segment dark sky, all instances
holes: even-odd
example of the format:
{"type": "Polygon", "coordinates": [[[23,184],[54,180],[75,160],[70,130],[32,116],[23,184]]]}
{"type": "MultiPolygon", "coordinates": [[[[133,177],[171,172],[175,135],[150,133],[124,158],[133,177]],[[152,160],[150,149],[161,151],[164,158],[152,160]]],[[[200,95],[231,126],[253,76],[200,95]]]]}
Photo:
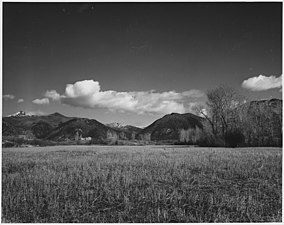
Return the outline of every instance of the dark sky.
{"type": "MultiPolygon", "coordinates": [[[[261,75],[268,77],[282,75],[282,2],[276,3],[84,3],[3,3],[3,95],[14,95],[14,99],[3,99],[3,116],[20,110],[42,113],[52,113],[57,111],[66,115],[94,118],[102,122],[121,122],[141,126],[147,125],[171,110],[184,113],[191,110],[189,106],[182,108],[184,92],[192,90],[203,92],[222,84],[234,87],[252,99],[258,99],[276,97],[281,98],[282,94],[278,88],[258,91],[242,88],[242,81],[261,75]],[[77,94],[72,96],[65,91],[65,85],[91,79],[100,84],[99,96],[94,92],[92,97],[78,94],[82,90],[88,90],[87,83],[76,86],[77,94]],[[60,100],[53,101],[49,97],[49,104],[38,104],[31,101],[46,99],[46,90],[54,90],[61,95],[60,100]],[[115,104],[130,94],[135,99],[126,106],[115,104]],[[175,91],[175,97],[167,99],[169,91],[175,91]],[[155,99],[145,109],[147,100],[141,98],[155,99]],[[139,103],[133,105],[137,98],[139,103]],[[137,97],[140,91],[142,97],[137,97]],[[18,104],[18,99],[24,99],[18,104]]],[[[196,99],[191,96],[186,100],[193,104],[199,101],[206,101],[200,94],[196,99]]]]}

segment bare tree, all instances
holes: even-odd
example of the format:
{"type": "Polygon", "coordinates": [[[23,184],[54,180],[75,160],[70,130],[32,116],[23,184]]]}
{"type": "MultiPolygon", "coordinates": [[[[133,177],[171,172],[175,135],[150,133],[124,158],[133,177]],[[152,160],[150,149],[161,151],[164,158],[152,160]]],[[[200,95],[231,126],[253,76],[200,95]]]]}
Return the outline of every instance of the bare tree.
{"type": "Polygon", "coordinates": [[[216,134],[216,123],[214,123],[214,118],[213,120],[212,115],[209,115],[208,112],[209,111],[207,105],[203,104],[197,104],[193,109],[193,110],[197,115],[202,117],[206,119],[206,121],[210,124],[211,128],[213,134],[216,134]]]}
{"type": "Polygon", "coordinates": [[[241,105],[245,103],[245,98],[238,93],[237,91],[232,88],[225,86],[220,86],[216,88],[207,92],[207,96],[208,120],[212,127],[212,132],[216,135],[221,135],[224,139],[228,132],[233,130],[239,128],[240,124],[239,111],[241,105]]]}

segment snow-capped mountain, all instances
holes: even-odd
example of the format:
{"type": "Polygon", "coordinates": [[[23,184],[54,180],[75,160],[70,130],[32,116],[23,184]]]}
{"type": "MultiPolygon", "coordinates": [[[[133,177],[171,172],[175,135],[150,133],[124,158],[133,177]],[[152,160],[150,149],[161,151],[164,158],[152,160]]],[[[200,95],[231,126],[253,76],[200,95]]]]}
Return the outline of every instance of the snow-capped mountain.
{"type": "Polygon", "coordinates": [[[30,116],[28,115],[24,112],[24,111],[20,111],[18,112],[10,115],[7,117],[17,117],[30,116]]]}

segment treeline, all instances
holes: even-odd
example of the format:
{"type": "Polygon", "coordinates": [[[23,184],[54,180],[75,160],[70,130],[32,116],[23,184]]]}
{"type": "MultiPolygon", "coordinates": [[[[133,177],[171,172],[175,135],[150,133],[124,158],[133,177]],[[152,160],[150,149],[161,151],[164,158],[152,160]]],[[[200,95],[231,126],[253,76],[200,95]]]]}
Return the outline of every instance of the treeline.
{"type": "Polygon", "coordinates": [[[206,105],[199,105],[194,109],[206,119],[204,134],[202,138],[198,141],[199,145],[208,146],[225,146],[229,147],[246,146],[282,146],[282,101],[277,99],[257,101],[249,101],[235,90],[229,87],[224,86],[220,86],[207,92],[207,100],[206,105]]]}

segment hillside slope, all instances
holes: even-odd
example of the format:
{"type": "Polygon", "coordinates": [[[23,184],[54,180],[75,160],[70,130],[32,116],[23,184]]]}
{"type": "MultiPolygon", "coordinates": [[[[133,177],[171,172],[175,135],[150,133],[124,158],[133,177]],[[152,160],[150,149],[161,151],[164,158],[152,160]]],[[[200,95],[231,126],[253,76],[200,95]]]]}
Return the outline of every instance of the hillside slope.
{"type": "Polygon", "coordinates": [[[52,130],[46,138],[46,139],[61,142],[61,141],[80,140],[88,138],[91,138],[91,142],[100,144],[101,143],[107,143],[105,142],[111,143],[117,141],[120,137],[120,131],[108,127],[94,119],[80,118],[75,118],[61,124],[56,128],[52,130]]]}
{"type": "Polygon", "coordinates": [[[172,113],[165,116],[157,120],[147,127],[142,130],[138,135],[140,139],[149,139],[154,141],[169,140],[174,140],[183,142],[184,141],[188,142],[193,140],[197,134],[201,132],[203,128],[203,123],[206,121],[202,118],[193,114],[189,113],[184,114],[172,113]]]}
{"type": "Polygon", "coordinates": [[[16,115],[16,116],[3,117],[2,119],[2,123],[4,128],[2,134],[4,136],[8,136],[17,134],[20,135],[29,135],[30,137],[43,138],[48,135],[51,130],[55,128],[61,123],[63,123],[73,118],[71,117],[67,117],[61,114],[57,113],[53,113],[53,114],[41,116],[31,116],[27,115],[21,116],[16,115]]]}

